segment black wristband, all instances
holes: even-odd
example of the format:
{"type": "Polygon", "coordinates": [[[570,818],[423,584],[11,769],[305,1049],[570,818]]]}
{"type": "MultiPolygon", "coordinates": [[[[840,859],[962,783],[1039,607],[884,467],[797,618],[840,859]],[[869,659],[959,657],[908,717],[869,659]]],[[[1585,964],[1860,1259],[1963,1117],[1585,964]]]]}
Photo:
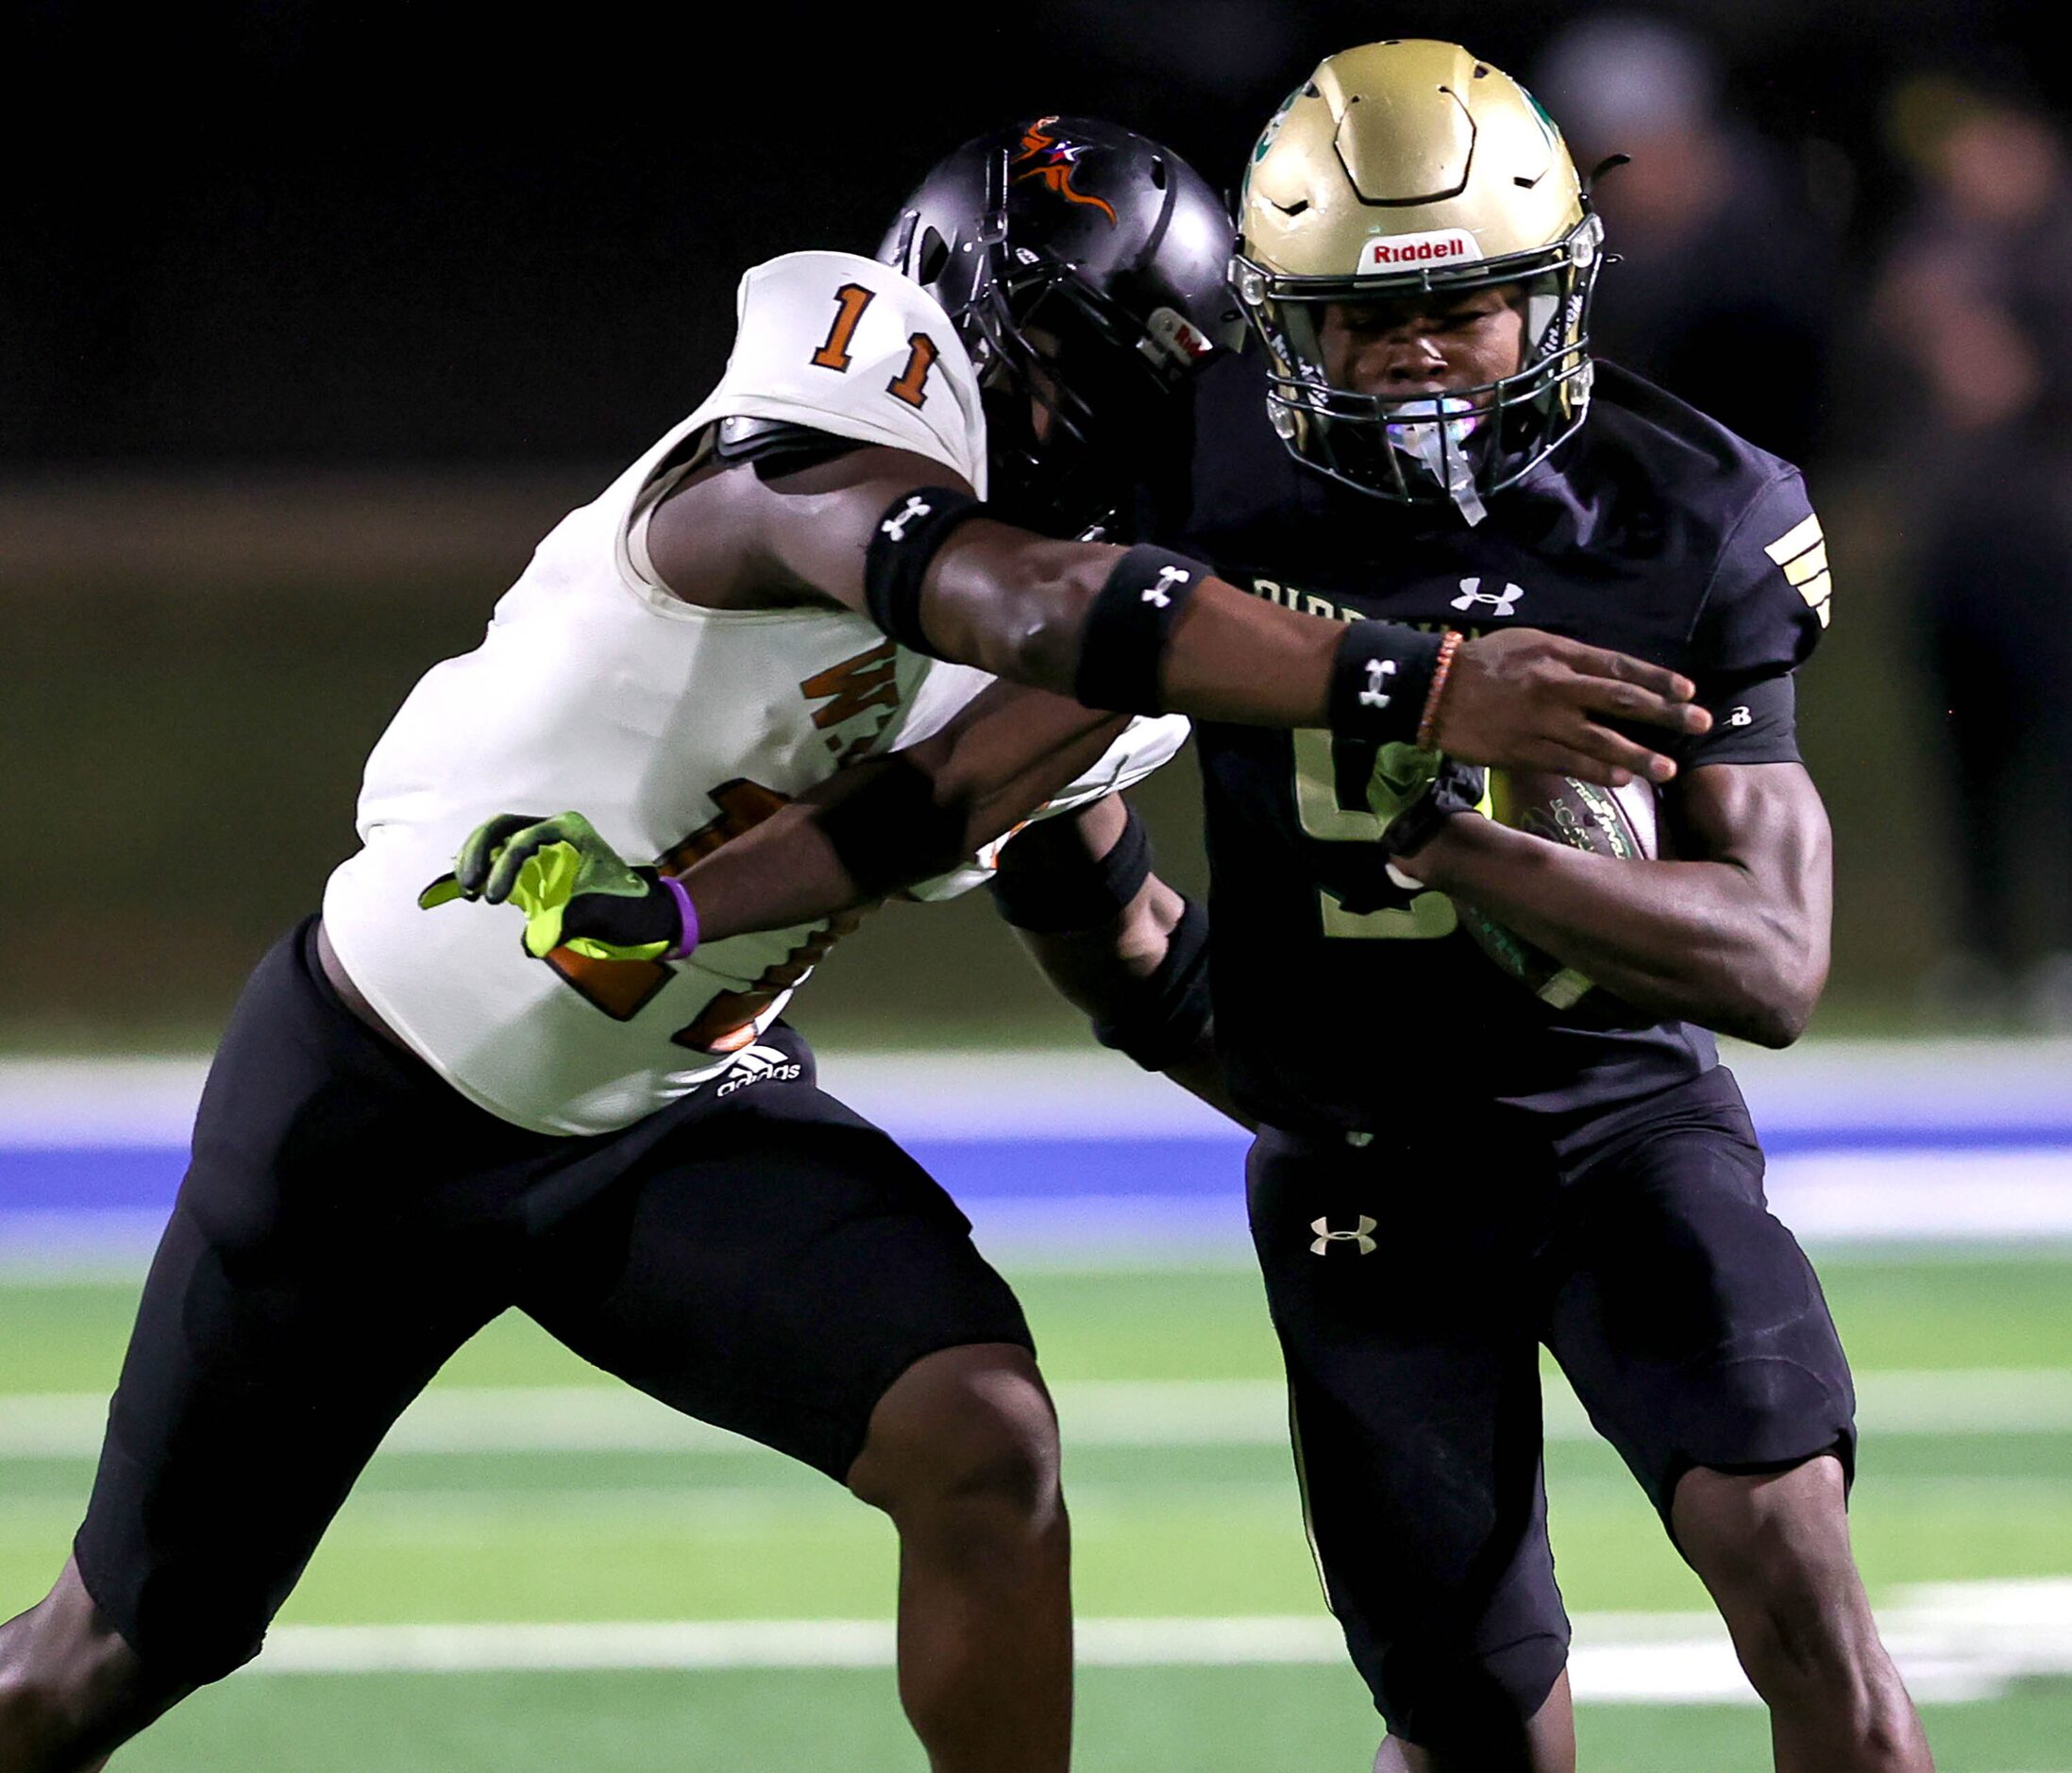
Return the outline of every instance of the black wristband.
{"type": "Polygon", "coordinates": [[[645,866],[633,870],[649,888],[643,898],[599,893],[578,894],[569,903],[563,921],[564,937],[589,937],[629,947],[663,940],[674,947],[682,932],[682,915],[676,898],[662,887],[658,870],[645,866]]]}
{"type": "Polygon", "coordinates": [[[1336,653],[1329,687],[1327,721],[1333,735],[1376,743],[1414,742],[1443,637],[1393,623],[1363,619],[1349,625],[1336,653]]]}
{"type": "Polygon", "coordinates": [[[1002,852],[1002,864],[989,884],[996,910],[1014,927],[1039,935],[1095,929],[1112,920],[1135,898],[1152,870],[1151,846],[1147,827],[1125,802],[1126,825],[1106,853],[1098,859],[1082,855],[1069,862],[1047,856],[1041,865],[1018,870],[1007,860],[1016,853],[1012,841],[1002,852]]]}
{"type": "Polygon", "coordinates": [[[1135,985],[1127,1001],[1111,1019],[1094,1023],[1095,1038],[1103,1045],[1123,1053],[1147,1071],[1164,1071],[1187,1058],[1196,1048],[1211,1019],[1208,957],[1209,918],[1200,906],[1185,900],[1182,917],[1170,934],[1165,956],[1154,971],[1135,985]]]}
{"type": "Polygon", "coordinates": [[[1389,856],[1410,856],[1419,852],[1451,818],[1478,811],[1486,790],[1488,771],[1482,765],[1468,765],[1447,757],[1441,761],[1435,778],[1425,791],[1399,812],[1382,833],[1382,843],[1389,856]]]}
{"type": "Polygon", "coordinates": [[[1204,564],[1147,544],[1129,549],[1119,560],[1087,609],[1081,633],[1072,695],[1089,709],[1154,715],[1164,711],[1159,684],[1159,666],[1171,633],[1201,582],[1212,575],[1204,564]]]}
{"type": "Polygon", "coordinates": [[[885,510],[872,531],[865,562],[865,595],[869,615],[880,630],[907,650],[938,659],[945,656],[929,642],[920,621],[919,605],[924,579],[933,559],[959,525],[984,509],[973,496],[949,487],[923,487],[902,496],[885,510]]]}

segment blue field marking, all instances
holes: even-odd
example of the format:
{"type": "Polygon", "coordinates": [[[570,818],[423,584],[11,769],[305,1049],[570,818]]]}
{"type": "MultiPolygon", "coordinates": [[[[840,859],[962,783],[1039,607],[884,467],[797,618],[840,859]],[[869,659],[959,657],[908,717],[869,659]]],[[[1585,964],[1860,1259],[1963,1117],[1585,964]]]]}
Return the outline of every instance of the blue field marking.
{"type": "MultiPolygon", "coordinates": [[[[1035,1201],[1097,1196],[1208,1196],[1228,1193],[1241,1178],[1246,1137],[1235,1127],[1225,1137],[974,1140],[922,1139],[904,1141],[905,1147],[956,1198],[998,1197],[1035,1201]]],[[[0,1147],[0,1213],[169,1210],[187,1161],[185,1148],[173,1146],[0,1147]]]]}
{"type": "MultiPolygon", "coordinates": [[[[848,1053],[824,1059],[823,1084],[898,1139],[968,1210],[983,1239],[1082,1250],[1108,1244],[1169,1255],[1192,1242],[1242,1255],[1244,1134],[1192,1098],[1102,1052],[848,1053]]],[[[1785,1055],[1737,1051],[1732,1057],[1769,1156],[1769,1194],[1777,1214],[1810,1241],[2072,1239],[2072,1042],[1817,1043],[1785,1055]]],[[[186,1166],[186,1139],[206,1062],[189,1059],[0,1062],[0,1259],[36,1262],[50,1251],[133,1250],[163,1222],[186,1166]]]]}
{"type": "Polygon", "coordinates": [[[164,1210],[170,1207],[189,1156],[183,1146],[143,1146],[0,1148],[0,1212],[22,1213],[164,1210]]]}
{"type": "MultiPolygon", "coordinates": [[[[1220,1197],[1241,1180],[1247,1136],[1234,1128],[1193,1136],[1019,1137],[994,1140],[924,1137],[901,1140],[906,1149],[959,1200],[992,1197],[1031,1202],[1096,1196],[1220,1197]]],[[[184,1171],[188,1152],[180,1145],[0,1146],[0,1213],[168,1209],[184,1171]]],[[[2072,1187],[2072,1124],[2047,1123],[1946,1129],[1878,1126],[1784,1127],[1762,1136],[1772,1164],[1805,1155],[1835,1155],[1872,1158],[1880,1154],[1929,1154],[1957,1159],[1966,1153],[2055,1154],[2063,1159],[2072,1187]]]]}
{"type": "Polygon", "coordinates": [[[1142,1195],[1165,1197],[1225,1196],[1240,1186],[1248,1138],[1235,1127],[1227,1137],[974,1141],[926,1140],[910,1140],[906,1149],[958,1200],[995,1197],[1028,1201],[1142,1195]]]}

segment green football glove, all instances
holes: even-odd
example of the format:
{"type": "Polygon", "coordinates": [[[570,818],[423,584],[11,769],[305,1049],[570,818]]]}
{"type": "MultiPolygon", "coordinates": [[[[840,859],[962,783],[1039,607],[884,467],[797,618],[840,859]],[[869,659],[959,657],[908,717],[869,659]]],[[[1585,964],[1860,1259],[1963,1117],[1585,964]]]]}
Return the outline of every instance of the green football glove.
{"type": "Polygon", "coordinates": [[[487,821],[469,836],[457,854],[455,872],[431,882],[419,896],[420,908],[430,909],[457,899],[515,903],[524,914],[523,947],[530,957],[542,958],[559,947],[598,960],[651,960],[684,957],[697,943],[696,914],[684,888],[651,867],[630,867],[581,815],[570,811],[551,818],[506,813],[487,821]]]}
{"type": "Polygon", "coordinates": [[[1368,785],[1368,803],[1383,826],[1380,839],[1389,856],[1411,855],[1423,846],[1448,819],[1466,813],[1490,814],[1489,772],[1481,766],[1463,764],[1440,753],[1399,743],[1382,746],[1368,785]]]}

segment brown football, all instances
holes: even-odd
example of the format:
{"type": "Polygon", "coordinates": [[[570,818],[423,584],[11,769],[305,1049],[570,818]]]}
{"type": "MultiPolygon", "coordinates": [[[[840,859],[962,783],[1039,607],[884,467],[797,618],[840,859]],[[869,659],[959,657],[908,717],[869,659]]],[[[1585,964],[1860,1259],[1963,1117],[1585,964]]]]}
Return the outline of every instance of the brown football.
{"type": "MultiPolygon", "coordinates": [[[[1491,813],[1499,822],[1535,836],[1621,860],[1653,859],[1659,853],[1657,806],[1653,786],[1640,779],[1615,790],[1551,772],[1491,770],[1491,813]]],[[[1566,1011],[1593,990],[1592,982],[1470,904],[1457,902],[1460,924],[1485,954],[1553,1008],[1566,1011]]]]}

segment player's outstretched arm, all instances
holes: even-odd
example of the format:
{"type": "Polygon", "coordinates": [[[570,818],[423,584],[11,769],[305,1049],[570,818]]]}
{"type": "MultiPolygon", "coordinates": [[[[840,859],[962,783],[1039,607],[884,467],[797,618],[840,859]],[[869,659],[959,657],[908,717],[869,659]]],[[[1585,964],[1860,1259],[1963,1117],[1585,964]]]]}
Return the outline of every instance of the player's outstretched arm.
{"type": "Polygon", "coordinates": [[[1092,711],[1061,697],[1006,683],[985,688],[937,733],[913,747],[847,768],[694,865],[679,878],[694,901],[705,940],[814,922],[875,902],[964,865],[1097,763],[1126,726],[1126,718],[1092,711]]]}
{"type": "Polygon", "coordinates": [[[993,887],[996,902],[1038,966],[1061,994],[1090,1017],[1098,1039],[1168,1076],[1241,1125],[1255,1124],[1231,1099],[1214,1047],[1206,973],[1207,915],[1150,870],[1148,840],[1120,796],[1108,796],[1070,816],[1030,826],[1002,848],[993,887]]]}
{"type": "Polygon", "coordinates": [[[499,815],[475,830],[459,853],[454,872],[428,885],[419,902],[429,911],[459,898],[513,904],[524,914],[526,952],[539,958],[564,944],[598,959],[683,958],[697,947],[743,934],[809,924],[864,906],[959,867],[1098,764],[1128,721],[1041,691],[998,683],[985,689],[936,733],[916,746],[844,768],[674,877],[623,860],[580,813],[499,815]]]}
{"type": "Polygon", "coordinates": [[[1393,864],[1424,884],[1468,901],[1633,1005],[1773,1047],[1786,1046],[1803,1031],[1824,986],[1828,967],[1831,905],[1830,834],[1813,781],[1801,764],[1778,762],[1695,767],[1678,787],[1674,809],[1679,861],[1626,861],[1581,852],[1470,816],[1448,818],[1415,853],[1393,864]]]}
{"type": "Polygon", "coordinates": [[[1611,718],[1684,735],[1704,732],[1710,717],[1691,705],[1692,683],[1659,667],[1530,630],[1466,641],[1441,670],[1440,637],[1380,621],[1341,624],[1283,609],[1212,577],[1203,566],[1159,550],[1053,540],[989,519],[946,468],[922,457],[873,447],[783,475],[718,471],[695,480],[658,507],[647,540],[664,583],[726,598],[733,587],[773,586],[795,598],[822,597],[865,613],[907,646],[1120,713],[1171,712],[1240,724],[1320,728],[1376,742],[1424,740],[1474,762],[1560,770],[1616,785],[1629,773],[1668,781],[1675,764],[1602,723],[1611,718]]]}

